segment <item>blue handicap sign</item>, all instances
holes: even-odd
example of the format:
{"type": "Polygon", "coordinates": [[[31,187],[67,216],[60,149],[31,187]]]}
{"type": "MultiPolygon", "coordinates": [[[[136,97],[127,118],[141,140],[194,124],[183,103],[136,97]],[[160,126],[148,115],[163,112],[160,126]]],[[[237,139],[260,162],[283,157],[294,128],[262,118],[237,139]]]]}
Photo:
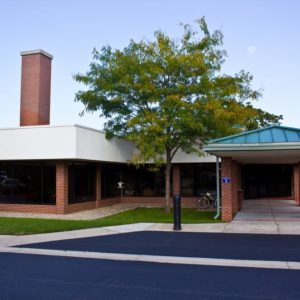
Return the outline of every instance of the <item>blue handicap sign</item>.
{"type": "Polygon", "coordinates": [[[222,177],[222,181],[225,185],[226,184],[231,182],[231,178],[229,177],[222,177]]]}

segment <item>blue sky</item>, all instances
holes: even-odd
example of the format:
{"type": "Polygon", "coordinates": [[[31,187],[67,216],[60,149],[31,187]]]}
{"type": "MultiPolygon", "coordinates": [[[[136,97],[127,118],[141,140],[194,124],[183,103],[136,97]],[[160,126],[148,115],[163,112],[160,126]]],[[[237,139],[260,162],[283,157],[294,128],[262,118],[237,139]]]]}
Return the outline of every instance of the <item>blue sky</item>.
{"type": "Polygon", "coordinates": [[[102,128],[102,123],[97,114],[78,117],[83,105],[74,102],[74,96],[77,90],[81,88],[72,78],[72,74],[87,71],[92,58],[92,49],[95,47],[99,49],[104,45],[110,44],[114,48],[122,48],[127,45],[130,39],[151,39],[155,30],[159,29],[176,38],[181,36],[180,22],[192,24],[195,19],[205,16],[210,29],[221,29],[224,34],[224,48],[229,53],[223,71],[232,75],[242,69],[254,74],[254,89],[263,88],[263,98],[254,105],[272,113],[284,115],[283,125],[300,127],[300,29],[300,1],[296,0],[145,0],[72,0],[49,1],[37,0],[0,0],[0,127],[14,127],[19,125],[20,79],[20,51],[38,49],[42,49],[54,55],[52,67],[51,124],[72,124],[76,123],[96,128],[102,128]]]}

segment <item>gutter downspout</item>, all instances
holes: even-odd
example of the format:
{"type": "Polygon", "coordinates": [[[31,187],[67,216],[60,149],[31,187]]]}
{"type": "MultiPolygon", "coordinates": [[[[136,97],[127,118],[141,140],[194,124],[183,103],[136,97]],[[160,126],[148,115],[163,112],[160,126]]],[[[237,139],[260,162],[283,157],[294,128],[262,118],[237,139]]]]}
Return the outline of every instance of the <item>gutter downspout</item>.
{"type": "Polygon", "coordinates": [[[219,168],[219,157],[216,157],[216,196],[217,208],[217,212],[215,216],[214,215],[214,219],[218,219],[220,216],[220,188],[219,171],[220,171],[219,168]]]}

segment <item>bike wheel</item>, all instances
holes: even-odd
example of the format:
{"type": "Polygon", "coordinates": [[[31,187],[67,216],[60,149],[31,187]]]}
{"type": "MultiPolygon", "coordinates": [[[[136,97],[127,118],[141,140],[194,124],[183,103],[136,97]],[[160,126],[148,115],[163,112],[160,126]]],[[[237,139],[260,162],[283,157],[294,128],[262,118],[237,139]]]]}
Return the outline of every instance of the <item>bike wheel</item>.
{"type": "Polygon", "coordinates": [[[203,206],[204,208],[204,203],[205,197],[202,197],[198,199],[197,203],[197,207],[200,209],[204,209],[203,206]]]}
{"type": "Polygon", "coordinates": [[[198,203],[197,204],[198,208],[202,210],[206,210],[209,206],[209,201],[206,197],[202,197],[198,199],[198,203]]]}
{"type": "Polygon", "coordinates": [[[210,204],[210,202],[208,198],[206,197],[204,197],[203,204],[203,208],[201,208],[205,210],[209,208],[210,204]]]}

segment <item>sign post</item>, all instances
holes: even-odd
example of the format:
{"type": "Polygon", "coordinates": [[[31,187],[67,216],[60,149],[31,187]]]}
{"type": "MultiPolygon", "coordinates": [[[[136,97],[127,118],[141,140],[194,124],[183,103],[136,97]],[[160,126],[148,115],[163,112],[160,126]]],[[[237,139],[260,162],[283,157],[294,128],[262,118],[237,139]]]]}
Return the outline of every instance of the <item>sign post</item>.
{"type": "Polygon", "coordinates": [[[179,195],[174,195],[173,198],[173,207],[174,221],[174,225],[173,229],[176,230],[181,230],[181,196],[179,195]]]}

